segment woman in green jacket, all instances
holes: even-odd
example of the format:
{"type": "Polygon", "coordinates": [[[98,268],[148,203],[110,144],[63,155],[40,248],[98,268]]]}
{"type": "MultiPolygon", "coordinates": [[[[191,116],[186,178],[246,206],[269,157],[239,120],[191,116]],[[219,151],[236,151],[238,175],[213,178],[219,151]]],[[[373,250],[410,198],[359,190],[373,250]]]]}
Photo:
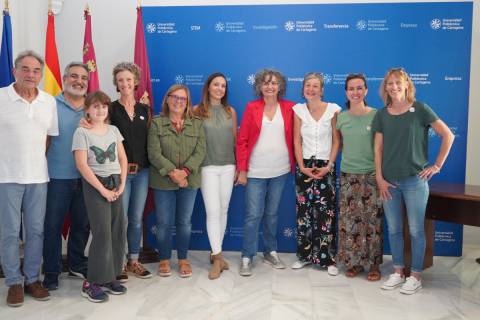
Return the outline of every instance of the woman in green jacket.
{"type": "Polygon", "coordinates": [[[159,276],[171,276],[170,262],[172,247],[172,237],[171,230],[175,221],[176,229],[176,244],[180,277],[191,277],[192,270],[187,258],[191,229],[191,217],[197,192],[200,185],[200,174],[199,169],[206,154],[206,144],[203,123],[200,119],[193,116],[189,91],[185,85],[177,84],[170,87],[164,97],[160,116],[154,119],[149,130],[148,143],[148,153],[150,164],[150,187],[154,189],[154,198],[156,206],[155,212],[157,220],[157,237],[160,260],[158,271],[159,276]]]}

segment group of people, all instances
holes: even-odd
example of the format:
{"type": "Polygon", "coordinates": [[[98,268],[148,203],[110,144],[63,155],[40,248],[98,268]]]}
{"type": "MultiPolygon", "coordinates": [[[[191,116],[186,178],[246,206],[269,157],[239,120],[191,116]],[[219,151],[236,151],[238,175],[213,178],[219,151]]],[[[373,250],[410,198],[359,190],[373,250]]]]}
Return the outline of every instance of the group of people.
{"type": "Polygon", "coordinates": [[[332,276],[339,275],[338,265],[344,265],[346,277],[354,277],[368,268],[367,280],[381,280],[380,266],[383,255],[383,216],[387,221],[394,271],[380,288],[390,290],[401,286],[401,293],[412,294],[422,288],[421,277],[425,248],[424,217],[428,194],[428,180],[442,168],[453,142],[453,134],[429,106],[415,99],[415,86],[404,69],[389,69],[379,89],[386,107],[377,111],[366,103],[367,81],[363,74],[350,74],[345,80],[346,110],[334,103],[323,101],[324,83],[322,74],[314,72],[305,75],[301,92],[306,102],[296,104],[283,98],[286,92],[286,79],[280,72],[269,69],[260,70],[255,76],[254,91],[259,98],[247,104],[238,130],[236,110],[228,103],[228,81],[222,73],[214,73],[205,80],[200,103],[193,107],[188,86],[173,84],[164,95],[159,117],[152,117],[148,106],[134,99],[141,71],[134,63],[118,63],[113,70],[113,83],[120,96],[114,103],[102,90],[87,94],[88,66],[75,62],[68,64],[63,77],[63,92],[54,98],[37,88],[42,76],[44,61],[36,52],[28,51],[19,54],[15,60],[13,85],[0,89],[0,198],[1,261],[8,288],[7,305],[22,306],[25,292],[38,300],[49,300],[49,292],[58,288],[61,269],[62,230],[66,216],[71,213],[67,255],[70,276],[84,279],[81,293],[92,302],[108,301],[108,294],[124,294],[129,274],[145,279],[153,276],[139,261],[143,213],[149,186],[154,192],[157,246],[160,260],[156,274],[163,277],[172,276],[172,226],[176,229],[175,240],[180,278],[191,277],[192,269],[188,259],[192,215],[197,191],[201,189],[206,211],[206,226],[211,249],[209,279],[215,279],[230,267],[222,255],[222,245],[227,223],[229,204],[234,185],[245,185],[245,211],[239,275],[252,276],[253,258],[257,255],[259,227],[263,227],[264,261],[276,269],[286,268],[277,251],[277,226],[279,205],[287,179],[293,172],[296,187],[297,259],[290,268],[299,269],[311,264],[324,269],[332,276]],[[406,278],[403,256],[403,206],[405,206],[412,243],[411,275],[406,278]],[[433,165],[428,162],[428,131],[431,127],[442,139],[440,150],[433,165]],[[20,271],[19,237],[23,223],[24,263],[20,271]],[[339,171],[340,189],[336,188],[337,169],[335,163],[340,149],[343,153],[339,171]],[[42,283],[38,275],[43,253],[44,278],[42,283]],[[93,237],[86,257],[84,253],[90,233],[93,237]],[[340,200],[337,213],[337,192],[340,200]]]}

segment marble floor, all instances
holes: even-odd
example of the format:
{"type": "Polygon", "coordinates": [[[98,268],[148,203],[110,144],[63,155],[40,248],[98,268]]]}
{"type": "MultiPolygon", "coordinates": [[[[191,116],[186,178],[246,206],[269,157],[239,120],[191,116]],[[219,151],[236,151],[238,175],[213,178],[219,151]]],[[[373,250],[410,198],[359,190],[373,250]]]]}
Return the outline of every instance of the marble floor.
{"type": "MultiPolygon", "coordinates": [[[[110,297],[108,302],[99,304],[91,303],[80,295],[81,281],[62,276],[59,290],[53,291],[51,301],[39,302],[27,296],[21,308],[10,308],[4,303],[7,289],[0,279],[0,319],[42,320],[69,319],[73,320],[90,319],[116,320],[125,319],[147,320],[152,319],[245,319],[249,320],[266,319],[345,319],[354,320],[393,319],[420,320],[441,319],[461,319],[480,320],[480,266],[474,259],[480,257],[480,247],[466,247],[461,258],[435,257],[433,267],[423,273],[423,290],[412,296],[401,295],[398,290],[387,292],[379,289],[380,282],[375,283],[367,282],[364,273],[353,279],[347,279],[342,273],[335,277],[328,276],[326,272],[308,267],[302,270],[274,270],[258,256],[254,261],[253,277],[242,277],[238,275],[239,253],[226,251],[225,255],[232,268],[216,280],[208,280],[207,275],[209,266],[208,253],[197,251],[189,252],[194,274],[190,279],[181,279],[176,269],[170,278],[155,277],[147,280],[132,278],[126,283],[128,290],[126,295],[110,297]]],[[[392,266],[390,255],[385,257],[382,271],[385,279],[392,266]]],[[[291,264],[295,258],[294,254],[280,254],[285,263],[291,264]]],[[[157,264],[148,264],[149,271],[155,272],[157,264]]]]}

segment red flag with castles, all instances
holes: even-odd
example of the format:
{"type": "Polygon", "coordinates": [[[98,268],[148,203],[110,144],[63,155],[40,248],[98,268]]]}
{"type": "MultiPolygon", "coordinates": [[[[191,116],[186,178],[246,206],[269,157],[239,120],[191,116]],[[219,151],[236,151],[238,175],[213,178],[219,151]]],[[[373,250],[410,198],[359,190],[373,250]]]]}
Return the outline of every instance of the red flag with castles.
{"type": "Polygon", "coordinates": [[[85,22],[85,29],[83,51],[83,63],[87,64],[89,69],[89,73],[88,92],[93,92],[99,90],[99,83],[97,66],[94,47],[92,38],[91,17],[89,7],[87,6],[84,12],[85,22]]]}

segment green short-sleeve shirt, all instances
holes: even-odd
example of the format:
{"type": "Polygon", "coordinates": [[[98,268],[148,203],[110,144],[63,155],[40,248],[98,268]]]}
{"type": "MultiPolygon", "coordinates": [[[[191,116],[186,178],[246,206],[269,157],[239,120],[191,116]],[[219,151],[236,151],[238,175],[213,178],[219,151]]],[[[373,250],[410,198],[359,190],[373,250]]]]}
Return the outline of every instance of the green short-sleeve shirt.
{"type": "Polygon", "coordinates": [[[415,101],[410,109],[405,113],[398,115],[390,115],[385,107],[378,111],[372,123],[372,130],[383,134],[382,173],[385,179],[391,182],[397,180],[403,179],[417,174],[427,166],[428,162],[428,132],[431,124],[439,119],[433,110],[427,104],[417,101],[415,101]]]}
{"type": "Polygon", "coordinates": [[[363,174],[371,172],[375,170],[374,162],[373,143],[373,134],[371,127],[373,119],[377,111],[376,109],[372,109],[370,112],[364,115],[360,116],[351,115],[348,111],[341,112],[338,116],[336,126],[341,133],[342,137],[342,158],[340,167],[342,172],[357,174],[363,174]]]}

